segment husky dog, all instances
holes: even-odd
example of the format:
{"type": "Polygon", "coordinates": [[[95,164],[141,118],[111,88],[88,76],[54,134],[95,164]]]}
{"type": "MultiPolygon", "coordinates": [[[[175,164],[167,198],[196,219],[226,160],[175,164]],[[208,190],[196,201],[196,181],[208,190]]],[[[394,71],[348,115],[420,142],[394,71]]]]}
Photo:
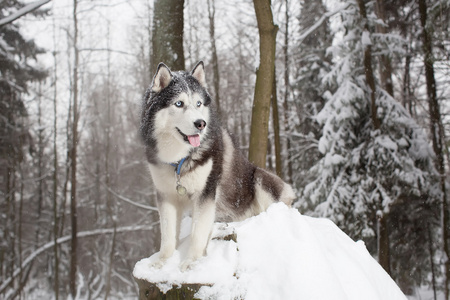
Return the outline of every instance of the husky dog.
{"type": "Polygon", "coordinates": [[[214,221],[239,221],[264,211],[274,202],[281,201],[290,206],[295,196],[292,188],[278,177],[250,163],[238,149],[229,133],[220,125],[218,116],[214,110],[211,98],[206,89],[205,71],[203,62],[199,62],[191,72],[173,72],[163,63],[159,64],[151,85],[146,92],[143,99],[140,132],[146,147],[146,153],[152,178],[158,194],[157,204],[160,215],[161,237],[161,245],[158,262],[153,265],[160,268],[172,254],[177,246],[182,216],[185,209],[192,210],[192,224],[188,254],[181,266],[182,271],[188,269],[196,260],[204,255],[209,241],[214,221]]]}

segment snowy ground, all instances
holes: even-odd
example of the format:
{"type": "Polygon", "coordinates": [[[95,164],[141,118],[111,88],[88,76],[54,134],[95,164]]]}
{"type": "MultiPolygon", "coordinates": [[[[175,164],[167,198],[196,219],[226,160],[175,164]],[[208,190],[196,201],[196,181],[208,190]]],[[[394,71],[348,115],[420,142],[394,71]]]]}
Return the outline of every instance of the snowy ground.
{"type": "MultiPolygon", "coordinates": [[[[300,215],[298,211],[281,204],[273,204],[267,212],[239,223],[216,224],[213,236],[221,236],[230,232],[237,233],[237,242],[212,239],[207,250],[207,256],[199,260],[192,270],[182,273],[178,266],[186,254],[189,241],[188,237],[182,240],[180,247],[162,269],[149,268],[149,264],[158,258],[158,253],[137,263],[133,273],[135,277],[145,279],[151,282],[161,282],[160,289],[169,290],[172,284],[189,283],[210,283],[212,287],[203,287],[196,295],[202,299],[229,299],[240,298],[248,300],[255,299],[358,299],[388,299],[393,300],[406,298],[395,283],[367,251],[363,242],[355,242],[351,239],[329,220],[313,218],[300,215]]],[[[189,229],[189,224],[184,223],[183,230],[189,229]]],[[[181,236],[186,236],[188,232],[184,232],[181,236]]]]}

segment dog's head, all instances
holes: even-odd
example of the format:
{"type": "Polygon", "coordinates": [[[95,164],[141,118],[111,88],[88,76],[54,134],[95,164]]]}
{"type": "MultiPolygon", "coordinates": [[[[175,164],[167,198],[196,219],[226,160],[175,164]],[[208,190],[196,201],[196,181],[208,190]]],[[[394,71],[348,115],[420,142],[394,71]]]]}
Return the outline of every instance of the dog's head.
{"type": "Polygon", "coordinates": [[[201,146],[203,140],[209,129],[210,117],[209,106],[212,100],[206,90],[205,72],[203,62],[199,62],[191,72],[173,72],[163,63],[159,64],[151,85],[147,91],[144,97],[141,125],[141,134],[147,146],[151,148],[159,159],[167,163],[175,162],[189,155],[192,150],[201,146]]]}

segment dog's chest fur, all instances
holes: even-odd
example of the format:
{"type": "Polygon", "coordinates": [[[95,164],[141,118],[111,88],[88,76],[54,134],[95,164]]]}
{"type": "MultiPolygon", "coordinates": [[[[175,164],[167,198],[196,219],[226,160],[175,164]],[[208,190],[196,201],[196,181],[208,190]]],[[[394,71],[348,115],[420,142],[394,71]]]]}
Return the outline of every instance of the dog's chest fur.
{"type": "Polygon", "coordinates": [[[164,195],[169,195],[172,197],[177,197],[181,200],[186,200],[194,195],[201,194],[205,188],[209,176],[213,166],[212,158],[209,158],[203,165],[199,165],[190,170],[189,162],[185,163],[187,165],[183,167],[178,180],[175,167],[169,164],[159,163],[161,164],[150,164],[149,167],[153,181],[157,190],[164,195]],[[186,196],[181,196],[177,194],[177,179],[179,183],[186,188],[187,192],[186,196]]]}

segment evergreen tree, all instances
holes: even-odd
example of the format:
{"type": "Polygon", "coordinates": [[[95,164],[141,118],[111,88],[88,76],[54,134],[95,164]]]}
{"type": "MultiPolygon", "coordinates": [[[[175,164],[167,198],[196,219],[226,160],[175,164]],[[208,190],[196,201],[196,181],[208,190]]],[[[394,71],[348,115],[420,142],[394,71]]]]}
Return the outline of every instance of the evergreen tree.
{"type": "MultiPolygon", "coordinates": [[[[305,182],[308,178],[310,168],[319,158],[319,154],[315,145],[321,134],[320,127],[314,117],[322,109],[325,102],[323,95],[326,89],[326,85],[322,83],[322,78],[330,71],[331,63],[331,56],[327,54],[326,49],[331,46],[332,36],[329,27],[328,20],[326,20],[313,32],[294,44],[297,53],[294,53],[294,60],[299,63],[295,65],[294,75],[296,79],[293,85],[292,90],[294,94],[297,114],[296,119],[298,123],[296,127],[297,133],[294,137],[292,143],[292,157],[294,168],[300,171],[293,173],[294,181],[300,188],[304,186],[305,182]]],[[[300,27],[299,32],[301,37],[309,29],[317,23],[326,12],[326,9],[321,0],[316,0],[312,1],[303,1],[300,15],[298,19],[300,27]]],[[[333,86],[328,88],[333,90],[333,86]]]]}
{"type": "MultiPolygon", "coordinates": [[[[397,54],[402,48],[394,34],[384,35],[371,35],[377,20],[372,10],[367,12],[368,19],[362,19],[357,2],[346,2],[339,14],[342,21],[338,30],[344,34],[341,40],[329,49],[336,63],[324,79],[331,86],[337,86],[336,91],[329,91],[324,94],[328,102],[315,118],[322,126],[322,136],[319,141],[318,149],[323,156],[311,170],[315,177],[305,188],[304,195],[310,204],[316,206],[315,214],[333,219],[340,227],[354,238],[363,238],[372,252],[386,251],[389,259],[390,240],[388,235],[408,235],[399,227],[394,228],[388,218],[393,210],[405,210],[411,207],[420,208],[420,214],[430,209],[439,197],[437,173],[433,165],[433,155],[424,131],[417,124],[403,107],[375,82],[375,108],[371,102],[372,90],[368,84],[363,61],[367,45],[373,46],[373,53],[382,53],[383,47],[390,46],[397,54]],[[374,122],[372,112],[374,108],[378,126],[374,122]],[[385,224],[379,224],[382,219],[387,220],[385,224]],[[383,235],[387,240],[379,240],[383,235]],[[385,236],[381,230],[385,230],[385,236]]],[[[419,215],[417,210],[411,218],[415,218],[419,215]]],[[[430,212],[422,216],[433,216],[430,212]]],[[[365,8],[374,8],[368,4],[365,8]]],[[[403,243],[410,243],[406,238],[403,243]]],[[[432,223],[434,219],[427,219],[432,223]]]]}
{"type": "MultiPolygon", "coordinates": [[[[3,275],[9,275],[17,263],[15,254],[14,241],[16,232],[15,211],[15,196],[18,191],[19,181],[17,177],[17,167],[23,161],[25,154],[25,146],[29,146],[31,151],[30,135],[26,120],[27,116],[27,111],[22,97],[28,92],[27,88],[30,81],[41,80],[47,75],[44,71],[34,67],[29,64],[30,59],[35,59],[43,50],[38,48],[32,40],[25,39],[20,32],[18,24],[12,23],[0,26],[0,196],[2,200],[0,204],[0,234],[1,238],[0,247],[0,283],[3,275]]],[[[0,6],[0,19],[4,18],[25,6],[21,1],[1,1],[0,6]]]]}
{"type": "MultiPolygon", "coordinates": [[[[24,142],[28,137],[27,131],[24,127],[23,117],[27,115],[22,96],[27,92],[27,85],[30,81],[45,78],[45,72],[33,67],[28,63],[30,59],[36,59],[37,55],[44,51],[38,48],[32,40],[26,40],[21,34],[17,25],[13,23],[0,26],[0,119],[0,158],[2,161],[2,168],[12,168],[23,156],[23,148],[24,142]]],[[[4,1],[0,3],[0,20],[26,5],[18,1],[4,1]]],[[[5,179],[9,174],[5,174],[5,179]]]]}

